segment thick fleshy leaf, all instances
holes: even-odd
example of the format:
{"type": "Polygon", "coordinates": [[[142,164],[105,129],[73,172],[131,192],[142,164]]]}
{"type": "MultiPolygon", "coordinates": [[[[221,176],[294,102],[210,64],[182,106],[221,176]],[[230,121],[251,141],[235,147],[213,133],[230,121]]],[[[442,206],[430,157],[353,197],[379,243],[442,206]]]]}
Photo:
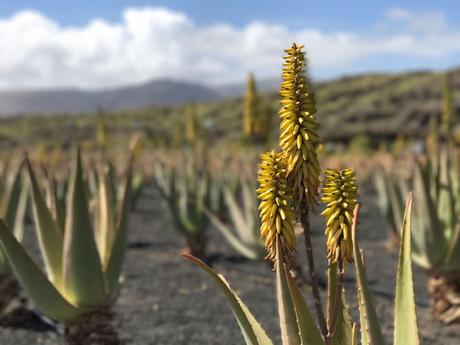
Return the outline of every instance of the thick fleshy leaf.
{"type": "Polygon", "coordinates": [[[353,323],[352,330],[352,345],[358,345],[358,329],[356,323],[353,323]]]}
{"type": "Polygon", "coordinates": [[[107,302],[107,298],[105,290],[105,283],[102,271],[101,262],[94,239],[85,186],[83,181],[80,151],[77,151],[76,163],[70,183],[68,199],[68,208],[66,218],[66,227],[64,237],[63,268],[64,290],[67,298],[76,305],[93,306],[103,305],[107,302]]]}
{"type": "Polygon", "coordinates": [[[283,253],[279,239],[277,239],[276,246],[277,246],[276,255],[276,286],[280,323],[282,342],[283,345],[300,345],[299,330],[296,313],[286,277],[283,260],[283,253]]]}
{"type": "Polygon", "coordinates": [[[347,301],[345,295],[344,290],[342,290],[340,308],[338,316],[337,323],[334,336],[333,337],[333,344],[339,345],[350,345],[353,341],[353,324],[351,318],[347,301]]]}
{"type": "Polygon", "coordinates": [[[426,269],[430,269],[439,266],[445,258],[447,250],[447,245],[441,221],[438,216],[436,202],[441,187],[436,187],[438,183],[436,179],[430,176],[431,172],[430,166],[424,167],[419,163],[416,167],[415,175],[414,194],[416,198],[415,208],[417,209],[417,226],[413,228],[412,237],[412,257],[415,263],[426,269]],[[437,189],[437,193],[432,191],[437,189]]]}
{"type": "Polygon", "coordinates": [[[406,209],[402,226],[402,234],[400,246],[400,250],[396,284],[395,302],[394,339],[394,345],[418,345],[419,341],[415,307],[415,300],[413,286],[411,260],[411,221],[412,199],[411,193],[407,200],[406,209]]]}
{"type": "MultiPolygon", "coordinates": [[[[332,263],[328,269],[328,299],[327,318],[330,325],[334,317],[336,318],[336,322],[334,332],[332,339],[332,345],[350,345],[352,342],[352,324],[348,306],[343,289],[341,289],[341,293],[337,296],[340,298],[339,308],[336,312],[336,303],[335,298],[337,295],[338,267],[337,263],[332,263]]],[[[332,328],[331,324],[328,328],[332,328]]]]}
{"type": "Polygon", "coordinates": [[[16,215],[18,206],[20,200],[22,180],[22,174],[23,162],[14,165],[11,174],[6,175],[5,187],[3,193],[1,203],[2,216],[4,220],[8,227],[14,231],[14,227],[16,219],[16,215]]]}
{"type": "Polygon", "coordinates": [[[0,223],[0,242],[2,247],[8,258],[9,262],[13,269],[21,284],[32,301],[47,317],[57,320],[64,321],[72,319],[82,314],[85,310],[74,306],[67,301],[58,291],[37,266],[1,220],[0,223]]]}
{"type": "Polygon", "coordinates": [[[383,345],[385,344],[381,329],[378,321],[373,301],[368,286],[367,274],[364,267],[362,253],[359,249],[357,241],[357,226],[359,209],[359,205],[356,205],[354,212],[354,218],[352,230],[354,255],[355,259],[356,277],[357,281],[359,310],[361,327],[361,341],[363,345],[383,345]]]}
{"type": "MultiPolygon", "coordinates": [[[[227,187],[224,192],[224,198],[228,211],[236,232],[239,238],[248,243],[254,242],[254,229],[247,227],[252,225],[248,223],[248,219],[251,215],[245,213],[246,210],[240,206],[234,194],[227,187]]],[[[258,216],[256,211],[255,215],[258,216]]],[[[247,200],[243,200],[247,203],[247,200]]]]}
{"type": "Polygon", "coordinates": [[[305,301],[305,300],[290,273],[286,266],[284,270],[295,310],[301,343],[301,345],[320,345],[324,344],[324,342],[319,329],[316,324],[314,319],[305,301]]]}
{"type": "Polygon", "coordinates": [[[65,224],[65,197],[61,196],[66,194],[63,190],[60,196],[59,185],[55,178],[49,175],[47,179],[46,190],[46,201],[53,218],[59,226],[62,233],[64,232],[65,224]]]}
{"type": "Polygon", "coordinates": [[[192,256],[183,255],[188,259],[194,263],[210,276],[216,283],[219,288],[224,294],[228,301],[237,320],[245,340],[246,345],[272,345],[272,341],[268,337],[263,329],[243,302],[238,297],[234,291],[229,286],[222,276],[218,274],[208,266],[200,260],[192,256]]]}
{"type": "Polygon", "coordinates": [[[233,231],[233,228],[229,225],[221,221],[218,217],[213,214],[211,210],[205,208],[205,212],[208,218],[215,227],[225,238],[232,247],[236,251],[243,256],[252,260],[264,259],[265,251],[262,245],[261,246],[253,245],[243,242],[243,239],[238,238],[233,231]]]}
{"type": "Polygon", "coordinates": [[[439,195],[437,203],[439,218],[443,225],[443,231],[447,239],[450,239],[454,232],[457,221],[457,216],[455,210],[455,199],[453,191],[451,172],[452,173],[450,158],[446,150],[442,150],[440,156],[440,165],[439,178],[440,184],[439,195]]]}
{"type": "Polygon", "coordinates": [[[20,196],[18,201],[13,230],[15,236],[21,244],[24,236],[24,229],[25,217],[28,206],[29,196],[29,186],[30,184],[28,178],[27,180],[23,175],[22,179],[20,196]]]}
{"type": "Polygon", "coordinates": [[[37,236],[44,261],[47,274],[51,282],[61,291],[62,285],[62,257],[63,243],[62,232],[55,220],[54,220],[50,211],[46,204],[45,199],[38,185],[35,174],[28,159],[26,159],[30,180],[30,184],[34,217],[36,226],[37,236]]]}
{"type": "Polygon", "coordinates": [[[103,267],[107,266],[111,251],[116,235],[115,217],[116,209],[116,196],[115,196],[109,180],[109,171],[101,171],[98,181],[97,212],[97,222],[95,230],[95,238],[101,259],[103,267]]]}
{"type": "Polygon", "coordinates": [[[460,261],[460,224],[457,225],[451,240],[449,242],[449,246],[446,257],[442,265],[443,269],[448,272],[451,271],[457,271],[460,261]]]}
{"type": "Polygon", "coordinates": [[[131,157],[126,177],[124,189],[124,193],[118,212],[118,220],[117,227],[113,244],[110,250],[110,257],[104,269],[106,277],[108,291],[112,299],[116,295],[123,265],[128,234],[128,217],[131,206],[132,166],[132,157],[131,157]]]}

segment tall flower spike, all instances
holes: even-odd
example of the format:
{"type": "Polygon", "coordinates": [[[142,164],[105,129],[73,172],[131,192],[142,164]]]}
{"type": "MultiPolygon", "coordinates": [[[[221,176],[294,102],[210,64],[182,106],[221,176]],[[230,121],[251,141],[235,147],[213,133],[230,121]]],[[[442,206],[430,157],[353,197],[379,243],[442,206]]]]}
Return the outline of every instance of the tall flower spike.
{"type": "Polygon", "coordinates": [[[317,204],[320,169],[316,149],[321,140],[316,132],[319,127],[314,116],[316,112],[314,96],[307,88],[308,81],[305,75],[305,56],[301,46],[294,44],[286,52],[284,67],[282,75],[283,81],[280,88],[281,102],[282,107],[278,113],[281,119],[280,128],[280,146],[286,155],[288,167],[288,178],[292,179],[294,196],[299,202],[306,199],[309,205],[317,204]]]}
{"type": "Polygon", "coordinates": [[[259,181],[258,197],[261,201],[259,207],[261,222],[260,232],[268,252],[267,258],[274,263],[276,256],[276,237],[280,239],[286,262],[290,259],[292,253],[295,249],[295,233],[292,223],[295,219],[295,215],[290,205],[292,197],[292,195],[287,183],[286,174],[286,163],[282,154],[271,151],[261,155],[261,162],[259,166],[258,183],[259,181]]]}
{"type": "Polygon", "coordinates": [[[323,187],[323,196],[322,201],[327,203],[327,208],[321,213],[326,219],[326,228],[325,232],[327,241],[327,245],[329,264],[341,260],[342,264],[346,258],[348,262],[353,262],[353,251],[351,231],[353,220],[353,210],[357,203],[358,191],[356,184],[354,169],[339,170],[324,170],[325,180],[323,187]]]}

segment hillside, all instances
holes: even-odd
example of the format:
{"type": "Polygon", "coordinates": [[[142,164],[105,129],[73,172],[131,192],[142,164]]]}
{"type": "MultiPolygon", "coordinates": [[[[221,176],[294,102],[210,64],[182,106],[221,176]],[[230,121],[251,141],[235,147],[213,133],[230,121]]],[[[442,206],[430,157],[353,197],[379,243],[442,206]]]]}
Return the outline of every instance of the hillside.
{"type": "MultiPolygon", "coordinates": [[[[376,138],[388,139],[395,138],[398,134],[422,136],[426,133],[430,119],[440,116],[444,74],[436,72],[418,72],[401,74],[372,74],[349,77],[317,84],[315,88],[318,112],[317,118],[321,126],[321,136],[330,141],[346,141],[358,134],[365,133],[376,138]]],[[[95,116],[91,114],[77,116],[63,115],[42,115],[13,117],[3,120],[0,129],[0,142],[12,145],[42,141],[50,143],[68,143],[74,138],[84,139],[93,137],[94,132],[95,116]]],[[[142,131],[149,136],[161,136],[171,138],[176,128],[183,128],[185,109],[183,105],[151,107],[137,110],[110,112],[107,123],[114,136],[120,138],[130,133],[142,131]]],[[[240,137],[242,105],[242,97],[197,103],[198,117],[203,128],[214,138],[234,140],[240,137]]],[[[277,128],[277,117],[276,113],[279,108],[279,98],[277,92],[265,92],[260,95],[263,109],[271,109],[275,121],[273,127],[277,128]]],[[[460,113],[460,69],[451,70],[452,87],[454,91],[454,103],[457,115],[460,113]]],[[[133,97],[146,98],[145,94],[132,89],[133,97]]],[[[164,100],[170,100],[167,88],[157,92],[163,92],[164,100]]],[[[211,98],[220,92],[216,89],[210,93],[203,93],[211,98]]],[[[122,102],[122,94],[112,99],[113,103],[122,102]]],[[[198,87],[195,92],[201,92],[198,87]]]]}

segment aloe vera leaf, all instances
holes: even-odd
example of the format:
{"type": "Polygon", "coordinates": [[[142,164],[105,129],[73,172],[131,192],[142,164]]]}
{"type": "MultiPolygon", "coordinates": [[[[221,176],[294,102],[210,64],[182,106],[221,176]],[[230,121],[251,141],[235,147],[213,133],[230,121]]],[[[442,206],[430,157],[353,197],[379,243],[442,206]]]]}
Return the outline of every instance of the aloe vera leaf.
{"type": "Polygon", "coordinates": [[[32,198],[33,211],[36,224],[37,235],[40,247],[44,260],[47,274],[53,284],[60,290],[62,286],[63,273],[62,264],[63,237],[62,232],[55,220],[54,220],[50,211],[46,204],[45,199],[38,185],[35,174],[28,159],[26,161],[30,179],[30,186],[32,198]]]}
{"type": "Polygon", "coordinates": [[[358,247],[357,238],[357,226],[359,206],[356,206],[354,212],[354,218],[352,230],[353,242],[353,246],[355,261],[356,275],[358,290],[358,298],[361,329],[361,341],[363,345],[383,345],[385,344],[381,329],[378,321],[373,301],[368,286],[367,274],[363,263],[362,252],[358,247]]]}
{"type": "Polygon", "coordinates": [[[394,345],[418,345],[419,343],[417,323],[416,319],[415,304],[412,275],[411,258],[411,221],[412,199],[411,193],[407,200],[406,207],[402,227],[402,233],[396,283],[395,306],[394,312],[395,316],[394,325],[394,345]]]}
{"type": "Polygon", "coordinates": [[[301,341],[301,345],[320,345],[324,344],[324,342],[319,329],[316,324],[312,315],[300,291],[290,273],[288,269],[284,266],[284,271],[293,303],[296,315],[297,323],[299,329],[299,333],[301,341]]]}
{"type": "Polygon", "coordinates": [[[299,345],[301,344],[299,336],[299,328],[297,322],[297,317],[284,269],[283,257],[283,253],[279,239],[277,239],[276,246],[277,246],[276,255],[276,287],[278,304],[280,323],[282,343],[284,345],[299,345]]]}
{"type": "Polygon", "coordinates": [[[0,219],[0,243],[19,281],[34,304],[47,316],[53,319],[62,321],[69,320],[78,316],[86,310],[76,307],[71,304],[61,295],[56,287],[48,280],[46,276],[38,267],[16,239],[4,223],[0,219]]]}
{"type": "Polygon", "coordinates": [[[225,279],[200,260],[190,255],[184,255],[184,257],[190,260],[210,276],[215,282],[219,288],[224,294],[228,301],[237,320],[244,338],[246,345],[272,345],[272,341],[268,337],[263,329],[251,313],[247,307],[239,298],[233,290],[229,286],[225,279]]]}
{"type": "Polygon", "coordinates": [[[66,227],[64,237],[63,262],[63,269],[64,289],[67,297],[73,304],[91,306],[105,304],[107,298],[105,288],[105,283],[100,259],[94,238],[92,224],[90,217],[85,185],[83,181],[83,175],[81,161],[81,156],[78,149],[73,175],[70,181],[70,185],[68,199],[68,208],[66,218],[66,227]]]}
{"type": "Polygon", "coordinates": [[[128,234],[128,219],[129,211],[131,208],[131,197],[132,175],[132,162],[133,157],[131,157],[126,176],[124,192],[121,202],[119,206],[117,225],[117,230],[113,244],[113,245],[110,251],[110,256],[105,271],[108,291],[112,296],[116,293],[124,260],[128,234]]]}

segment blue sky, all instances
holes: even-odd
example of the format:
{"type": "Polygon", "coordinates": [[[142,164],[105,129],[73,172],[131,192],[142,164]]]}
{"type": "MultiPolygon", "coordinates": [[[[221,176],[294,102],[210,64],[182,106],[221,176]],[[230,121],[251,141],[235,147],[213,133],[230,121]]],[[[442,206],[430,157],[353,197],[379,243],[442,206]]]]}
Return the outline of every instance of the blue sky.
{"type": "Polygon", "coordinates": [[[173,78],[215,84],[242,81],[250,69],[262,78],[279,75],[282,50],[295,40],[306,45],[313,77],[320,79],[370,71],[392,72],[421,69],[445,69],[459,64],[460,48],[460,1],[305,1],[291,0],[288,7],[279,1],[220,1],[200,0],[140,1],[102,0],[67,2],[53,0],[43,1],[0,1],[0,49],[3,53],[0,57],[0,88],[61,87],[100,88],[143,82],[153,78],[173,78]]]}
{"type": "Polygon", "coordinates": [[[374,1],[370,0],[352,1],[335,0],[321,1],[292,0],[288,2],[289,6],[281,5],[285,1],[244,0],[222,1],[212,0],[127,1],[117,0],[82,0],[73,2],[54,0],[29,1],[15,0],[15,1],[0,1],[0,17],[9,16],[22,9],[27,8],[38,10],[64,25],[83,25],[95,17],[99,17],[112,21],[120,21],[122,10],[128,7],[160,6],[187,13],[198,25],[206,25],[218,22],[226,22],[238,26],[242,26],[256,20],[285,24],[294,28],[306,24],[314,26],[324,30],[356,30],[369,28],[382,17],[383,13],[391,8],[403,8],[409,11],[443,11],[451,22],[460,21],[460,1],[453,0],[387,1],[374,1]]]}

